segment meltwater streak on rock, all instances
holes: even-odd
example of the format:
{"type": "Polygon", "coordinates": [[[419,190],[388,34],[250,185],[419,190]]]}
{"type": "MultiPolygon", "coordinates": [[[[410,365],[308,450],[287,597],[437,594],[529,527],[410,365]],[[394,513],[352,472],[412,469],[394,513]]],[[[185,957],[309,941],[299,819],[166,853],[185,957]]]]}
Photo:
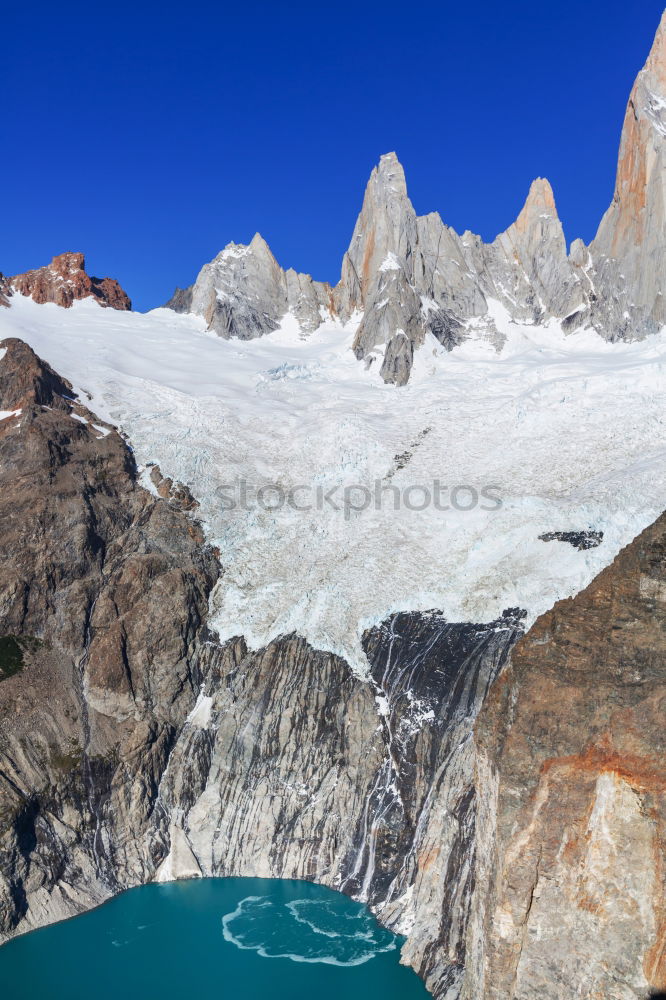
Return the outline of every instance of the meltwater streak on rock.
{"type": "Polygon", "coordinates": [[[404,956],[437,992],[461,978],[465,951],[464,934],[470,895],[475,807],[473,789],[471,728],[482,699],[520,631],[521,614],[513,612],[488,625],[453,625],[436,614],[401,614],[366,634],[364,642],[372,670],[372,683],[361,682],[340,658],[314,650],[297,636],[276,641],[258,653],[248,653],[241,641],[232,649],[205,648],[205,691],[212,699],[209,729],[185,726],[174,748],[158,793],[160,809],[155,811],[156,828],[148,836],[169,852],[157,877],[193,874],[193,860],[202,874],[238,874],[307,879],[329,885],[368,901],[384,922],[400,932],[412,931],[404,956]]]}

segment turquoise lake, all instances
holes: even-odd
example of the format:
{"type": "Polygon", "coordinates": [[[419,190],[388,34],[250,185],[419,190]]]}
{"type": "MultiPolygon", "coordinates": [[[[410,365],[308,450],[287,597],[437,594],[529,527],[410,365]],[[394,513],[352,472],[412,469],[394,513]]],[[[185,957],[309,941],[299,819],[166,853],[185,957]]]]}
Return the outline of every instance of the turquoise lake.
{"type": "Polygon", "coordinates": [[[144,1000],[194,997],[287,1000],[372,1000],[427,1000],[429,994],[414,972],[398,964],[402,940],[381,927],[365,907],[336,892],[304,882],[245,878],[227,878],[186,881],[136,888],[83,915],[19,937],[0,948],[0,996],[18,1000],[144,1000]]]}

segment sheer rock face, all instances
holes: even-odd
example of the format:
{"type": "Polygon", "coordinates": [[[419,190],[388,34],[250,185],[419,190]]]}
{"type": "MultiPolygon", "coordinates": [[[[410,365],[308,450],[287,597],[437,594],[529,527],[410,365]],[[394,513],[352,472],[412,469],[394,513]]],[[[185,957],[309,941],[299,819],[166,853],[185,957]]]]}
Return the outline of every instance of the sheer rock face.
{"type": "MultiPolygon", "coordinates": [[[[105,898],[114,851],[121,852],[150,807],[149,789],[167,758],[175,727],[194,702],[199,682],[194,654],[218,567],[198,528],[175,504],[155,498],[139,486],[131,452],[116,430],[102,423],[74,398],[72,388],[19,340],[4,340],[0,372],[0,470],[0,556],[4,565],[0,590],[0,633],[3,646],[0,661],[0,939],[18,924],[26,929],[105,898]],[[103,802],[117,813],[117,840],[102,832],[98,818],[103,802]],[[7,671],[6,647],[18,642],[23,664],[7,671]]],[[[131,846],[124,861],[129,869],[136,863],[136,853],[131,846]]]]}
{"type": "Polygon", "coordinates": [[[484,858],[477,871],[478,923],[485,944],[470,996],[522,1000],[536,996],[549,1000],[572,996],[630,1000],[666,990],[666,728],[666,514],[622,552],[583,592],[543,615],[512,651],[510,666],[498,680],[477,722],[478,798],[489,804],[484,832],[478,832],[476,853],[484,858]]]}
{"type": "Polygon", "coordinates": [[[636,79],[629,99],[623,126],[614,196],[590,248],[595,265],[596,306],[594,312],[595,326],[611,339],[654,332],[666,322],[666,145],[666,15],[665,11],[646,64],[636,79]]]}
{"type": "Polygon", "coordinates": [[[75,300],[92,297],[101,305],[120,310],[131,310],[131,301],[115,279],[90,277],[86,272],[84,255],[80,253],[64,253],[53,258],[50,265],[15,276],[8,280],[13,289],[21,294],[29,296],[39,303],[51,302],[64,307],[70,307],[75,300]]]}

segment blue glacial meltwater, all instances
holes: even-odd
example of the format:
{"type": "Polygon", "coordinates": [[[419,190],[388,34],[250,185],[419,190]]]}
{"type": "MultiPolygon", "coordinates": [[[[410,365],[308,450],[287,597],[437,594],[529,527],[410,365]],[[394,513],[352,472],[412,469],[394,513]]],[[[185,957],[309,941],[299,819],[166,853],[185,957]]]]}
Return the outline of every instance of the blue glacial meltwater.
{"type": "Polygon", "coordinates": [[[367,908],[334,891],[303,882],[265,879],[228,878],[150,885],[129,891],[88,913],[15,939],[0,949],[0,995],[17,1000],[120,1000],[172,1000],[200,996],[223,1000],[331,1000],[427,1000],[429,995],[416,974],[398,963],[402,940],[380,926],[367,908]]]}

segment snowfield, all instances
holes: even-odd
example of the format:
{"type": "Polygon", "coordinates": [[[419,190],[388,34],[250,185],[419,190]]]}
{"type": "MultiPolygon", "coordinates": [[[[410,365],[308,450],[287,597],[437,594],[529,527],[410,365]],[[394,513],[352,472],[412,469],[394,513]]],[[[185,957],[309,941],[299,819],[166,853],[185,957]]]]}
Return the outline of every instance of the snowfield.
{"type": "Polygon", "coordinates": [[[128,434],[140,466],[157,461],[163,473],[185,482],[201,505],[199,512],[210,542],[220,547],[223,575],[212,597],[212,623],[222,639],[241,634],[256,648],[278,635],[297,631],[316,647],[343,655],[361,674],[367,668],[359,640],[365,628],[400,610],[438,609],[453,621],[491,622],[510,606],[528,610],[527,625],[560,598],[575,594],[666,506],[666,332],[641,342],[609,344],[587,329],[565,336],[555,321],[541,327],[519,326],[495,303],[492,316],[508,340],[500,354],[480,336],[447,353],[434,340],[418,352],[409,385],[398,389],[380,381],[377,361],[368,370],[351,353],[354,328],[327,324],[305,337],[290,317],[276,333],[250,342],[225,341],[205,331],[203,320],[159,309],[146,314],[118,312],[84,300],[67,309],[14,295],[10,309],[0,309],[0,337],[22,337],[81,393],[91,394],[90,408],[128,434]],[[581,551],[566,542],[538,540],[543,532],[602,530],[601,545],[581,551]],[[407,509],[404,490],[412,507],[419,506],[440,482],[440,508],[454,495],[459,508],[470,506],[476,490],[480,502],[471,509],[407,509]],[[315,509],[263,509],[254,493],[264,486],[264,508],[291,494],[294,504],[315,509]],[[370,506],[355,511],[369,496],[356,488],[344,503],[343,488],[359,484],[369,490],[370,506]],[[249,499],[243,508],[229,509],[244,483],[249,499]],[[483,500],[483,490],[502,503],[483,500]]]}

